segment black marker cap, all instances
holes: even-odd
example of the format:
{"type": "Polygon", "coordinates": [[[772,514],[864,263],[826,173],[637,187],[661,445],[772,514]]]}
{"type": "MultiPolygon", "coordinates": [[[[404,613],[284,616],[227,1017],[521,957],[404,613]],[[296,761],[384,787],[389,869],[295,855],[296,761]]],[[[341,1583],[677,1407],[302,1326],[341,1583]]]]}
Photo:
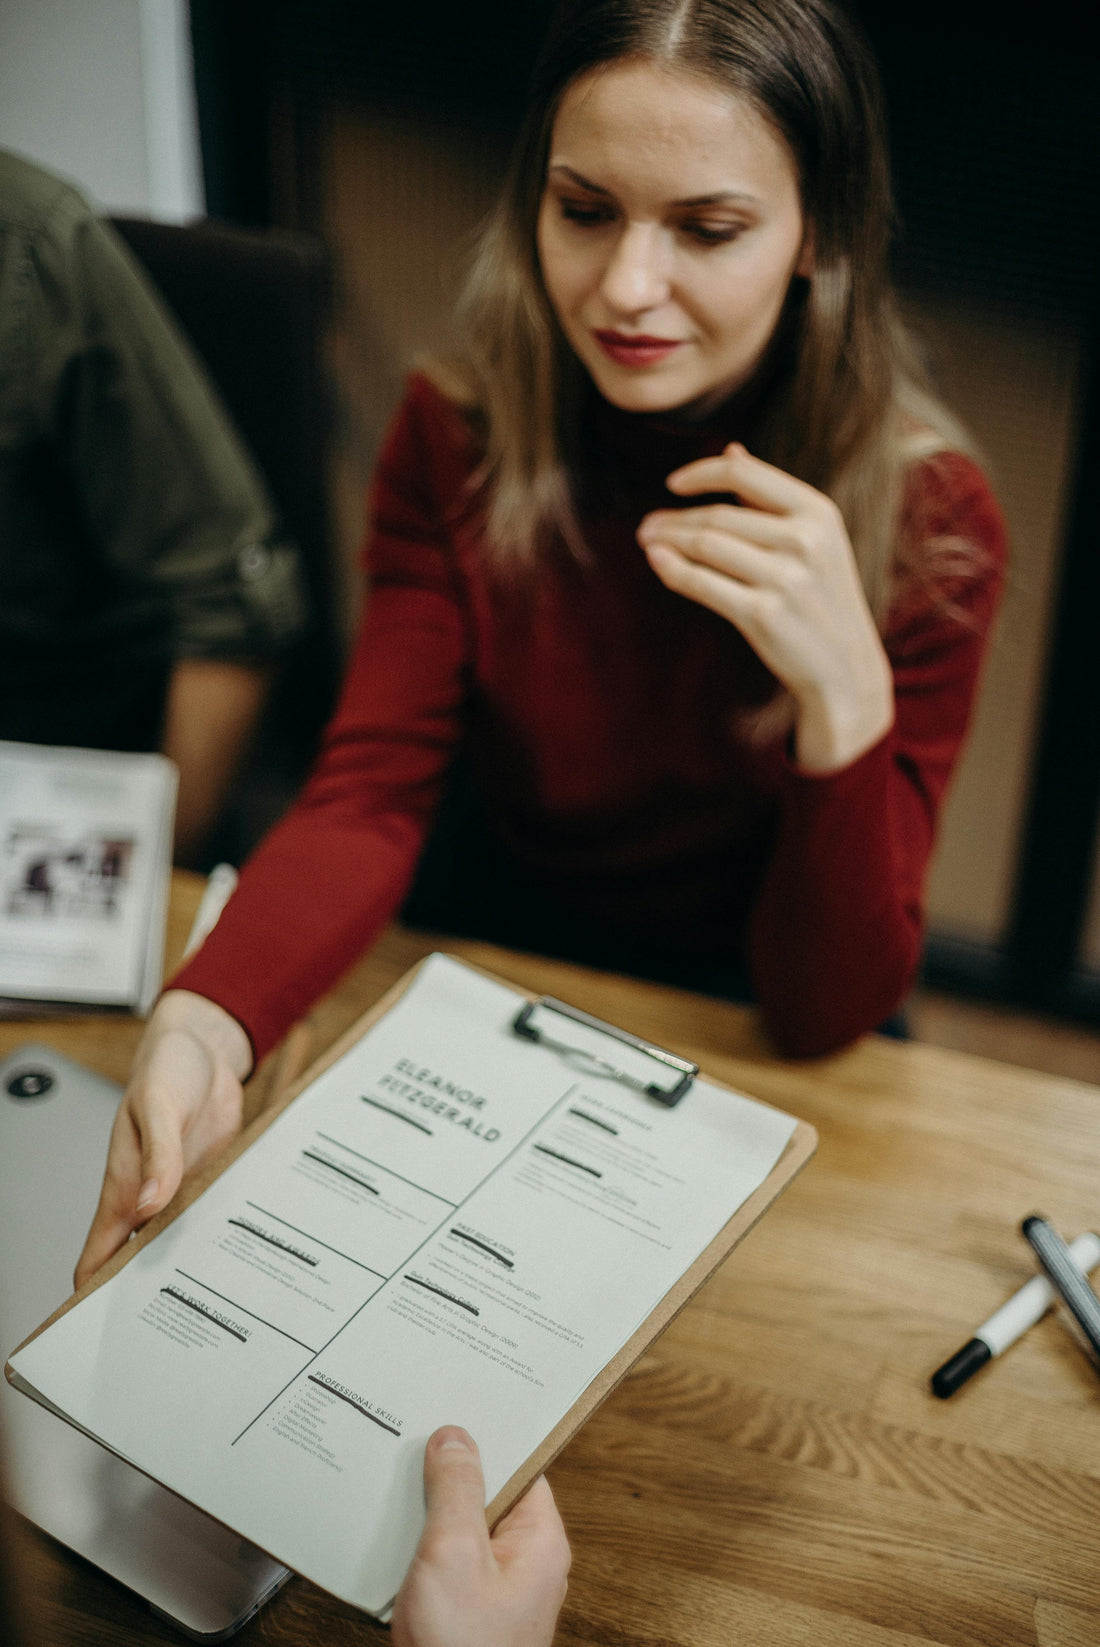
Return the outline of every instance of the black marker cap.
{"type": "Polygon", "coordinates": [[[941,1399],[946,1399],[956,1392],[971,1376],[992,1359],[992,1353],[988,1345],[980,1338],[973,1338],[931,1376],[931,1388],[934,1395],[941,1399]]]}

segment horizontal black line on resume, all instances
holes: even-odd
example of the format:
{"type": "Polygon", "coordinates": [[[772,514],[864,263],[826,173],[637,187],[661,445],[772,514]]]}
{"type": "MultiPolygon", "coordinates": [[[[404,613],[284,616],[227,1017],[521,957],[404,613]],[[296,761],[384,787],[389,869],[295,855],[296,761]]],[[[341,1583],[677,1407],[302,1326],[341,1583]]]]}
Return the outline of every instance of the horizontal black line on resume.
{"type": "Polygon", "coordinates": [[[597,1178],[602,1178],[603,1174],[596,1169],[563,1154],[544,1145],[536,1143],[533,1148],[562,1162],[577,1168],[597,1178]]]}
{"type": "Polygon", "coordinates": [[[328,1251],[384,1281],[388,1277],[339,1249],[322,1240],[312,1232],[303,1230],[258,1204],[249,1200],[245,1203],[265,1217],[270,1218],[328,1251]]]}
{"type": "Polygon", "coordinates": [[[495,1250],[492,1246],[476,1237],[457,1228],[453,1228],[449,1231],[451,1235],[479,1248],[505,1266],[509,1268],[514,1268],[514,1262],[495,1250]]]}
{"type": "Polygon", "coordinates": [[[416,1119],[377,1100],[361,1094],[361,1101],[379,1110],[412,1126],[430,1136],[434,1136],[432,1129],[416,1119]]]}
{"type": "Polygon", "coordinates": [[[287,1243],[260,1229],[246,1220],[235,1218],[230,1218],[227,1223],[240,1228],[279,1249],[302,1260],[315,1268],[320,1263],[318,1259],[307,1254],[287,1243]]]}
{"type": "Polygon", "coordinates": [[[309,1150],[303,1150],[301,1155],[348,1179],[369,1192],[379,1196],[380,1192],[376,1187],[355,1174],[329,1160],[323,1156],[309,1150]]]}
{"type": "Polygon", "coordinates": [[[456,1297],[445,1290],[427,1281],[413,1275],[405,1274],[402,1279],[432,1292],[457,1305],[475,1316],[479,1316],[480,1312],[478,1308],[467,1302],[456,1297]]]}
{"type": "Polygon", "coordinates": [[[318,1129],[316,1136],[375,1168],[385,1175],[409,1186],[418,1192],[454,1209],[457,1204],[438,1195],[416,1181],[408,1178],[359,1151],[353,1149],[345,1143],[318,1129]]]}
{"type": "Polygon", "coordinates": [[[309,1373],[308,1379],[327,1392],[344,1401],[360,1414],[393,1435],[400,1437],[401,1431],[387,1423],[372,1413],[364,1405],[335,1387],[323,1378],[309,1373]]]}
{"type": "Polygon", "coordinates": [[[244,1343],[248,1342],[247,1335],[222,1320],[218,1316],[187,1296],[177,1289],[170,1286],[164,1286],[159,1290],[199,1314],[244,1343]]]}
{"type": "Polygon", "coordinates": [[[619,1135],[620,1130],[580,1109],[570,1107],[568,1113],[589,1123],[615,1136],[619,1135]]]}
{"type": "Polygon", "coordinates": [[[316,1348],[286,1332],[285,1329],[249,1310],[237,1300],[219,1292],[195,1276],[176,1266],[176,1272],[201,1290],[225,1303],[236,1312],[243,1313],[253,1320],[295,1343],[313,1355],[318,1353],[316,1348]]]}

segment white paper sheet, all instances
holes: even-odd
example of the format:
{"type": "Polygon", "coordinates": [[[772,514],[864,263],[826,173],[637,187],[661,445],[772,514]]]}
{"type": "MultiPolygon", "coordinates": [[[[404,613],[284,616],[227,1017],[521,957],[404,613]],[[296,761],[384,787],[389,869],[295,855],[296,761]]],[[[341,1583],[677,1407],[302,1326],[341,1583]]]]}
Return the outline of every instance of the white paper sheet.
{"type": "Polygon", "coordinates": [[[796,1123],[791,1117],[698,1079],[675,1110],[608,1079],[576,1075],[558,1054],[515,1038],[509,1027],[522,998],[445,957],[433,956],[393,1010],[322,1076],[160,1237],[13,1360],[18,1380],[134,1463],[336,1595],[378,1613],[397,1591],[422,1526],[422,1443],[440,1423],[462,1423],[482,1449],[489,1498],[516,1471],[776,1163],[796,1123]]]}

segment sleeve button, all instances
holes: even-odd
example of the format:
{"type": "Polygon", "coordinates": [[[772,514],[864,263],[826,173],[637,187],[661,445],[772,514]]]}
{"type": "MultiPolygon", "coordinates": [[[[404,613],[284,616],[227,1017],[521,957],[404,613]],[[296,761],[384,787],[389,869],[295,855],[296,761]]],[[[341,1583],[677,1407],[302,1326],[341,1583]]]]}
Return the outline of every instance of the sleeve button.
{"type": "Polygon", "coordinates": [[[262,544],[254,543],[246,546],[238,554],[238,569],[242,578],[247,581],[255,581],[263,576],[269,569],[271,557],[269,552],[262,544]]]}

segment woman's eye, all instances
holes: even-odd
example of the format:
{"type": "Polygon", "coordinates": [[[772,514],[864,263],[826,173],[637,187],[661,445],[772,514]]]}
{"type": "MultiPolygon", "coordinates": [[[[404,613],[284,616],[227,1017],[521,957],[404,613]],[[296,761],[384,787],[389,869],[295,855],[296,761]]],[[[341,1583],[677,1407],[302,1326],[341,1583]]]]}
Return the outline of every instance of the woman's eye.
{"type": "Polygon", "coordinates": [[[611,221],[613,214],[611,209],[606,206],[570,200],[561,200],[560,205],[561,215],[565,220],[583,227],[598,226],[611,221]]]}
{"type": "Polygon", "coordinates": [[[682,232],[704,245],[719,245],[729,243],[738,237],[743,231],[743,225],[729,223],[715,224],[690,221],[681,225],[682,232]]]}

